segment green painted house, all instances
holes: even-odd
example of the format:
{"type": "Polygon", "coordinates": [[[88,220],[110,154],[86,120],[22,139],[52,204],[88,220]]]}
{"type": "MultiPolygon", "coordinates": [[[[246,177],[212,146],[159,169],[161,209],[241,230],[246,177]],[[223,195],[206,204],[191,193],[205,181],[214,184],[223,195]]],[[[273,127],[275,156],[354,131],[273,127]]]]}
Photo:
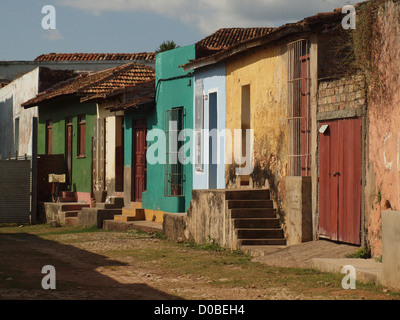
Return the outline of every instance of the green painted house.
{"type": "Polygon", "coordinates": [[[133,207],[139,203],[146,212],[146,219],[162,220],[163,212],[177,213],[186,211],[190,205],[193,185],[192,170],[192,164],[183,164],[178,161],[168,161],[172,158],[177,157],[173,150],[179,151],[185,141],[178,141],[177,135],[172,134],[187,128],[193,129],[193,74],[184,71],[179,66],[195,58],[195,45],[192,45],[157,54],[156,60],[155,100],[153,106],[125,111],[125,166],[124,175],[125,189],[125,204],[131,201],[133,207]],[[152,161],[146,158],[147,151],[151,152],[155,145],[162,146],[155,154],[160,160],[164,157],[165,161],[152,161]],[[160,140],[154,136],[162,132],[166,133],[165,141],[160,140]],[[165,145],[164,151],[162,145],[165,145]]]}
{"type": "Polygon", "coordinates": [[[74,192],[77,200],[90,203],[92,187],[92,139],[94,132],[94,122],[97,117],[97,105],[94,103],[80,103],[80,99],[76,97],[72,97],[58,101],[45,103],[39,107],[38,146],[38,154],[63,154],[65,159],[67,182],[64,189],[74,192]]]}
{"type": "MultiPolygon", "coordinates": [[[[104,117],[103,103],[108,99],[115,104],[124,98],[115,99],[113,94],[125,91],[127,87],[134,87],[136,84],[152,80],[154,85],[154,69],[137,63],[127,63],[127,64],[93,73],[86,73],[59,84],[39,94],[34,98],[22,104],[25,108],[38,107],[39,118],[38,133],[38,154],[57,155],[64,155],[66,182],[62,187],[63,191],[71,191],[76,201],[91,204],[94,193],[93,179],[95,175],[94,164],[96,159],[95,154],[96,144],[94,144],[96,129],[101,115],[103,120],[107,117],[111,118],[114,114],[108,114],[104,117]]],[[[106,163],[109,154],[115,158],[117,146],[115,140],[111,138],[117,133],[107,127],[106,138],[108,153],[105,154],[102,163],[106,163]]],[[[116,172],[115,168],[111,168],[111,174],[116,172]]],[[[106,149],[106,145],[102,145],[103,150],[106,149]]],[[[105,173],[105,166],[101,172],[105,173]]]]}

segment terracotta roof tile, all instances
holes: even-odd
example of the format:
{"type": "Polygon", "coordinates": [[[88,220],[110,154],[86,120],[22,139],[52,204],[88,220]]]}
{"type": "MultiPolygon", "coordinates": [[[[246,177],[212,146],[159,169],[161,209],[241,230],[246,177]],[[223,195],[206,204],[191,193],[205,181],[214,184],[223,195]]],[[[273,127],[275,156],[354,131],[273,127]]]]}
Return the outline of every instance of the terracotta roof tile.
{"type": "Polygon", "coordinates": [[[105,108],[113,111],[130,110],[128,109],[137,108],[143,106],[151,106],[155,104],[155,79],[152,80],[138,84],[139,85],[127,87],[123,89],[117,90],[107,95],[107,97],[110,97],[124,93],[125,95],[124,101],[119,104],[108,107],[105,108]]]}
{"type": "MultiPolygon", "coordinates": [[[[342,18],[342,9],[338,8],[331,12],[316,13],[316,15],[305,18],[304,19],[294,23],[289,23],[276,28],[264,28],[265,30],[243,32],[247,36],[240,37],[240,32],[231,38],[228,36],[234,31],[229,31],[229,29],[222,29],[210,36],[204,39],[197,44],[198,45],[202,43],[216,46],[219,44],[230,44],[229,46],[225,47],[220,50],[210,51],[206,54],[199,54],[194,61],[192,60],[185,64],[180,66],[187,69],[186,70],[195,64],[204,61],[210,61],[211,64],[222,60],[229,56],[229,52],[243,45],[246,47],[246,44],[262,39],[266,39],[266,40],[283,36],[295,32],[305,31],[312,26],[325,23],[333,22],[335,23],[342,18]],[[222,38],[218,41],[213,39],[218,37],[218,33],[222,38]]],[[[249,49],[241,49],[235,53],[241,52],[249,49]]]]}
{"type": "Polygon", "coordinates": [[[154,79],[155,77],[155,72],[153,68],[137,63],[128,63],[123,65],[107,69],[93,73],[84,73],[79,76],[57,84],[49,89],[39,94],[34,98],[21,105],[27,108],[32,107],[37,105],[60,97],[72,95],[83,97],[87,100],[99,97],[103,97],[106,94],[114,90],[123,88],[127,86],[131,86],[154,79]]]}
{"type": "Polygon", "coordinates": [[[60,61],[109,61],[113,60],[126,61],[154,61],[156,53],[150,53],[144,52],[142,53],[129,53],[131,54],[123,53],[116,53],[112,54],[106,53],[55,53],[43,54],[37,57],[34,61],[41,62],[46,62],[53,61],[51,62],[60,61]]]}
{"type": "Polygon", "coordinates": [[[214,33],[203,39],[196,44],[197,47],[202,47],[218,49],[224,49],[244,40],[250,39],[264,35],[268,34],[276,28],[264,27],[260,28],[223,28],[218,30],[214,33]]]}

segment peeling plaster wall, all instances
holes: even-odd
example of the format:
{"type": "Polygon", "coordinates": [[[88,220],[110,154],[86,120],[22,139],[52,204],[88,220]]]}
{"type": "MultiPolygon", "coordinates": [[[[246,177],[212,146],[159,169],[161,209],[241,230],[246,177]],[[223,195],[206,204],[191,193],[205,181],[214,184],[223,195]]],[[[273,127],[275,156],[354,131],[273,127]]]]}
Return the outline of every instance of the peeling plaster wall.
{"type": "Polygon", "coordinates": [[[32,155],[32,118],[38,116],[38,111],[36,107],[25,110],[21,105],[23,103],[37,95],[39,83],[39,68],[36,69],[15,80],[6,86],[0,89],[0,153],[3,158],[7,158],[10,153],[13,157],[15,154],[17,145],[15,139],[15,119],[19,118],[19,130],[18,153],[19,156],[28,155],[32,155]]]}
{"type": "Polygon", "coordinates": [[[379,43],[373,43],[374,47],[380,48],[375,55],[374,60],[378,69],[381,73],[380,84],[371,91],[368,114],[367,173],[367,182],[365,191],[366,225],[368,232],[368,242],[373,256],[378,257],[382,255],[382,211],[387,209],[400,210],[400,96],[400,5],[389,0],[379,14],[379,18],[374,29],[379,35],[378,39],[379,43]]]}
{"type": "MultiPolygon", "coordinates": [[[[229,59],[226,64],[227,75],[226,80],[227,111],[226,128],[232,130],[241,129],[242,86],[250,84],[251,129],[254,129],[254,161],[255,167],[250,179],[250,187],[258,188],[265,187],[270,188],[272,197],[279,208],[283,209],[283,199],[285,199],[285,178],[287,174],[287,75],[287,64],[286,43],[278,45],[272,45],[267,48],[258,48],[248,53],[242,54],[235,58],[229,59]]],[[[239,188],[239,182],[235,173],[235,166],[227,164],[225,172],[226,188],[239,188]]],[[[231,146],[226,145],[226,157],[228,160],[233,151],[231,146]]]]}

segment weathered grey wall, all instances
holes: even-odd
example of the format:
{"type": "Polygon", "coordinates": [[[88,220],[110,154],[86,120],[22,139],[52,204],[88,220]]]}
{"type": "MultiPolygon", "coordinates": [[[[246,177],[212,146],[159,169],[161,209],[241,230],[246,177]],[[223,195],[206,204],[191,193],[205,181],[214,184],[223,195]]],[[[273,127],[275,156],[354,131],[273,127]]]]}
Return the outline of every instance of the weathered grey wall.
{"type": "Polygon", "coordinates": [[[14,157],[17,148],[16,137],[14,136],[15,130],[15,119],[19,118],[19,129],[18,154],[19,156],[28,155],[32,155],[32,118],[38,116],[37,108],[25,109],[21,107],[21,104],[34,97],[35,97],[38,92],[39,80],[39,68],[36,69],[10,83],[6,86],[0,89],[0,153],[3,159],[8,157],[9,153],[14,157]]]}
{"type": "Polygon", "coordinates": [[[192,194],[192,201],[187,216],[187,230],[189,234],[189,239],[201,244],[211,240],[223,247],[229,248],[236,251],[238,249],[236,232],[228,209],[226,203],[224,190],[194,190],[192,194]]]}
{"type": "Polygon", "coordinates": [[[382,277],[384,285],[400,289],[400,252],[399,248],[400,240],[400,211],[382,211],[382,250],[383,272],[382,277]]]}
{"type": "Polygon", "coordinates": [[[286,217],[284,229],[288,247],[289,246],[296,245],[305,242],[313,240],[312,212],[311,209],[311,177],[286,177],[286,217]]]}

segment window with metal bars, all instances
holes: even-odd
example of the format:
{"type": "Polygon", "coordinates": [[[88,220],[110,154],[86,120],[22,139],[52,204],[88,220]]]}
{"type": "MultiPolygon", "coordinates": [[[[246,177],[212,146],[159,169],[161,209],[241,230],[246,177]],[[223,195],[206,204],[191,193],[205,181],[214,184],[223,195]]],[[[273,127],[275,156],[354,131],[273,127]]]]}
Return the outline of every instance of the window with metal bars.
{"type": "Polygon", "coordinates": [[[166,143],[167,141],[166,150],[165,182],[165,196],[183,196],[183,165],[180,159],[183,159],[182,148],[184,141],[179,141],[178,136],[183,129],[184,121],[183,122],[184,111],[182,107],[181,107],[168,110],[166,110],[166,118],[165,116],[166,123],[165,125],[166,143]]]}
{"type": "Polygon", "coordinates": [[[196,161],[195,166],[196,172],[204,172],[203,149],[204,141],[203,141],[204,119],[204,102],[203,87],[203,83],[202,79],[196,79],[195,96],[195,143],[196,161]]]}
{"type": "Polygon", "coordinates": [[[308,40],[299,40],[288,44],[288,111],[287,109],[289,132],[288,151],[289,163],[288,174],[291,176],[311,176],[311,160],[311,124],[310,101],[310,44],[308,40]]]}
{"type": "Polygon", "coordinates": [[[82,157],[81,158],[86,156],[86,116],[84,115],[79,115],[78,118],[78,157],[82,157]]]}

